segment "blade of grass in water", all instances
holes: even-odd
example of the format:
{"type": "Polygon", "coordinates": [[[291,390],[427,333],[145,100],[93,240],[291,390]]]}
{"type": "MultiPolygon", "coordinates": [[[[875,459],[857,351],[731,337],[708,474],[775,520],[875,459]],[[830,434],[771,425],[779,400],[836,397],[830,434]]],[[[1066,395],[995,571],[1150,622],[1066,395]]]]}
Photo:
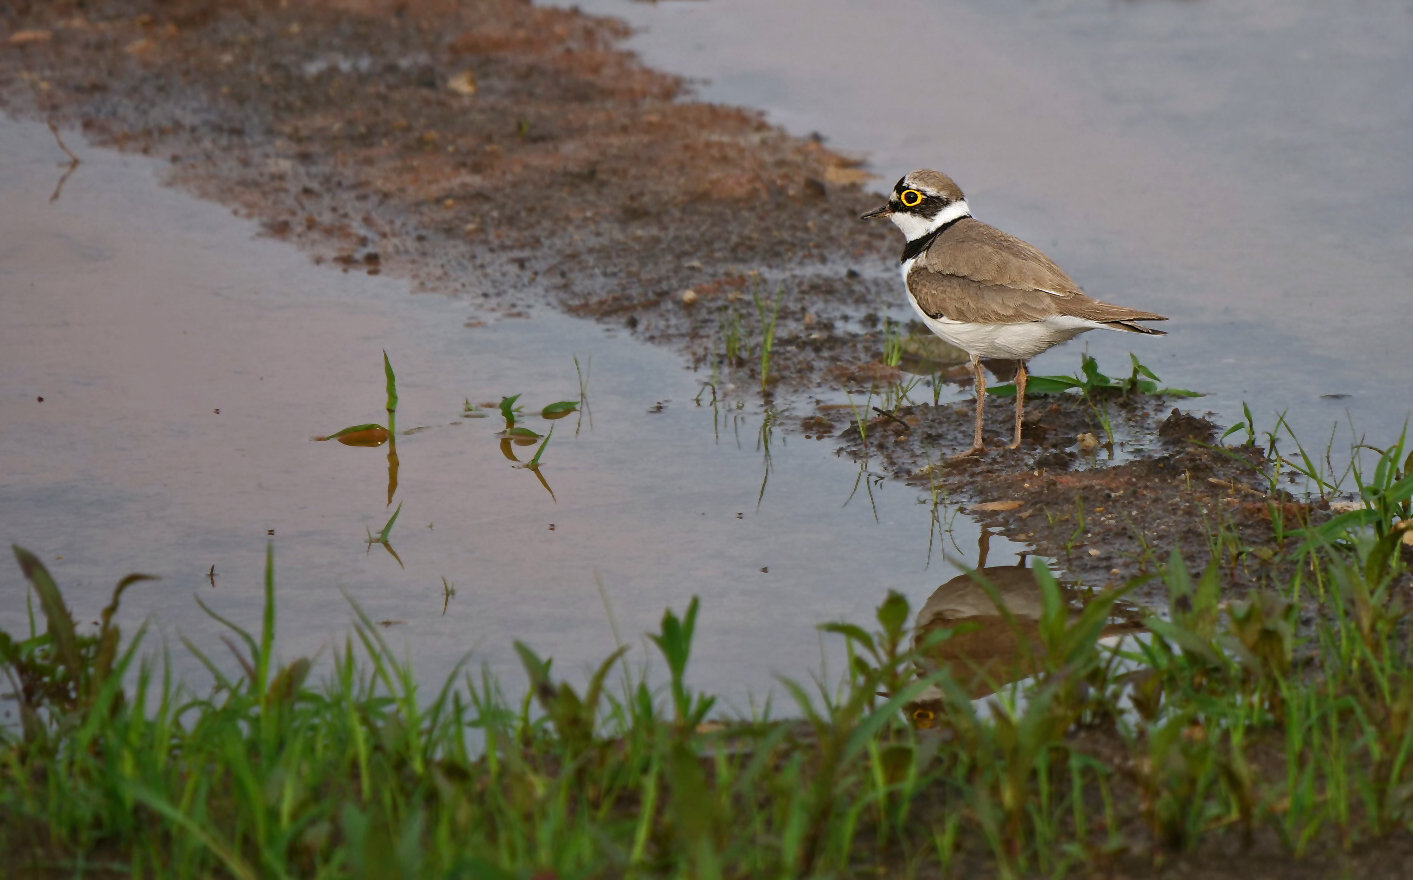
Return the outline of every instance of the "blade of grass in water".
{"type": "Polygon", "coordinates": [[[385,349],[383,353],[386,379],[387,409],[389,421],[388,429],[390,433],[395,434],[395,418],[399,400],[397,391],[395,374],[385,349]]]}
{"type": "Polygon", "coordinates": [[[538,468],[541,457],[553,434],[554,428],[552,425],[550,430],[540,445],[532,458],[526,466],[532,468],[538,468]]]}

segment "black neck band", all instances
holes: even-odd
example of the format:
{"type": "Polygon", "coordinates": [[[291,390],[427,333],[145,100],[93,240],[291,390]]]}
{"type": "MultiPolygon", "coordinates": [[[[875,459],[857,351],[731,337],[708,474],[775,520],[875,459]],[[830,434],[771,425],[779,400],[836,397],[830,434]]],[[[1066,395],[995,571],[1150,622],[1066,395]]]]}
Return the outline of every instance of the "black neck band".
{"type": "Polygon", "coordinates": [[[908,241],[903,252],[901,262],[905,263],[909,260],[915,258],[928,248],[939,235],[969,215],[963,215],[947,222],[921,237],[908,241]]]}

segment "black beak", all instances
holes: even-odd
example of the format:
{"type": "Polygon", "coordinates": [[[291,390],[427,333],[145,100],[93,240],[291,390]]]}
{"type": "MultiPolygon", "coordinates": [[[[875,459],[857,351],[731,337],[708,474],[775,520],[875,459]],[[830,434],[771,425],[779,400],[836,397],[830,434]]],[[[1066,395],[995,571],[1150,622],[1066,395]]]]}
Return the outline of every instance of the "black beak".
{"type": "Polygon", "coordinates": [[[877,209],[861,215],[859,219],[869,219],[888,216],[893,212],[890,205],[887,204],[877,209]]]}

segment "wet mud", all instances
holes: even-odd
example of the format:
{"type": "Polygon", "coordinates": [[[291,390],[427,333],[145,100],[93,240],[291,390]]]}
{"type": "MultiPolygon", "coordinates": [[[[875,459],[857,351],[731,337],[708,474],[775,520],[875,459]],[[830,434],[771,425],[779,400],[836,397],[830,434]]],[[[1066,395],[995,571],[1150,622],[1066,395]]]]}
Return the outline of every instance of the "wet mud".
{"type": "MultiPolygon", "coordinates": [[[[0,108],[81,129],[92,141],[169,159],[171,182],[226,204],[341,271],[407,275],[423,289],[467,297],[488,321],[525,317],[545,306],[612,324],[682,352],[714,398],[763,392],[783,414],[781,426],[834,443],[869,469],[942,494],[990,526],[1060,561],[1069,576],[1100,586],[1150,571],[1174,545],[1205,565],[1213,527],[1232,530],[1231,584],[1246,588],[1286,575],[1271,511],[1288,526],[1323,514],[1289,496],[1269,496],[1258,451],[1209,449],[1217,428],[1199,418],[1171,414],[1173,401],[1139,396],[1112,402],[1126,424],[1122,463],[1109,466],[1081,435],[1103,436],[1092,408],[1068,395],[1029,403],[1023,447],[949,464],[945,458],[970,445],[972,403],[918,404],[921,393],[863,413],[828,396],[877,401],[908,374],[882,362],[889,339],[907,335],[896,272],[897,234],[856,219],[878,202],[857,159],[770,126],[755,112],[691,101],[690,83],[645,68],[617,46],[626,29],[617,22],[511,0],[310,0],[289,3],[201,0],[22,3],[0,9],[0,108]]],[[[932,352],[921,384],[970,382],[954,356],[932,352]]],[[[1009,400],[989,408],[988,434],[999,439],[1010,425],[1009,400]]]]}
{"type": "MultiPolygon", "coordinates": [[[[1303,500],[1271,485],[1265,451],[1252,446],[1216,447],[1216,426],[1202,417],[1179,411],[1160,395],[1114,396],[1105,402],[1116,441],[1110,445],[1096,409],[1079,397],[1062,395],[1037,399],[1026,406],[1022,446],[1014,451],[1001,445],[1014,421],[1011,400],[992,400],[987,408],[986,430],[994,445],[984,457],[946,458],[941,451],[965,449],[971,440],[973,405],[971,400],[940,406],[905,406],[890,414],[875,414],[862,433],[853,422],[840,430],[844,447],[853,458],[944,499],[956,499],[962,511],[986,526],[1055,560],[1068,575],[1090,586],[1118,586],[1159,569],[1175,547],[1194,565],[1206,565],[1214,553],[1214,536],[1221,536],[1225,585],[1239,594],[1254,587],[1288,584],[1297,564],[1290,552],[1300,542],[1288,533],[1329,517],[1328,504],[1303,500]]],[[[1151,599],[1164,597],[1166,586],[1155,580],[1151,599]]]]}

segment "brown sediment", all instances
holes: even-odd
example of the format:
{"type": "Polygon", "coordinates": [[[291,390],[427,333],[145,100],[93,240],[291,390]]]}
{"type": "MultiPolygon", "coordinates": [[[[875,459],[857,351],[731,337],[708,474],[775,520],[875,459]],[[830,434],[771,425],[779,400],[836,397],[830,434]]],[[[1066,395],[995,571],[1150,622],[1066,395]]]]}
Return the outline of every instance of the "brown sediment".
{"type": "MultiPolygon", "coordinates": [[[[1161,570],[1175,547],[1197,569],[1218,557],[1224,587],[1239,593],[1256,588],[1288,586],[1299,567],[1297,530],[1330,517],[1327,503],[1300,499],[1271,484],[1265,451],[1253,446],[1221,447],[1211,445],[1217,426],[1202,417],[1170,413],[1163,397],[1106,392],[1097,405],[1108,408],[1119,444],[1117,464],[1107,460],[1112,449],[1101,447],[1086,455],[1075,439],[1085,433],[1105,436],[1093,406],[1071,395],[1038,398],[1025,409],[1024,444],[1018,451],[1004,448],[1013,414],[1002,406],[987,415],[987,434],[993,447],[984,456],[952,462],[941,451],[965,448],[971,437],[972,403],[901,407],[892,420],[877,416],[862,431],[845,415],[832,410],[814,415],[808,427],[818,434],[838,429],[847,452],[865,467],[908,482],[945,503],[952,502],[979,522],[1054,559],[1067,574],[1092,587],[1113,587],[1161,570]]],[[[1159,602],[1167,595],[1163,581],[1156,579],[1140,588],[1137,597],[1159,602]]]]}
{"type": "Polygon", "coordinates": [[[880,292],[843,268],[863,258],[877,259],[888,243],[853,220],[871,199],[856,186],[865,177],[850,159],[776,129],[750,111],[683,100],[683,81],[648,69],[614,45],[627,31],[617,22],[510,0],[288,3],[117,0],[96,8],[75,4],[20,4],[0,13],[0,35],[44,29],[53,37],[0,52],[0,99],[7,110],[75,123],[97,142],[171,159],[173,181],[259,220],[270,235],[289,239],[349,271],[389,272],[413,277],[424,288],[476,296],[503,313],[549,301],[580,315],[636,321],[639,334],[685,346],[709,337],[723,290],[740,291],[789,270],[783,311],[777,376],[802,387],[814,378],[806,360],[791,357],[788,326],[806,314],[795,287],[844,311],[864,305],[880,292]],[[702,301],[689,307],[680,296],[694,287],[702,301]]]}
{"type": "MultiPolygon", "coordinates": [[[[895,237],[856,219],[878,199],[861,190],[857,161],[775,128],[751,111],[691,101],[684,81],[646,68],[617,45],[627,31],[621,23],[513,0],[110,0],[100,3],[22,2],[0,8],[0,108],[79,127],[98,143],[169,159],[171,181],[229,206],[344,271],[406,275],[421,288],[466,296],[489,316],[519,317],[544,304],[630,328],[637,336],[677,348],[704,374],[726,367],[743,387],[759,387],[762,315],[781,296],[768,384],[803,433],[823,439],[841,434],[849,452],[901,478],[971,500],[1019,499],[1017,510],[976,513],[984,521],[1062,561],[1073,575],[1103,583],[1143,572],[1175,545],[1205,561],[1212,525],[1227,522],[1250,548],[1274,546],[1270,504],[1298,519],[1320,514],[1290,499],[1265,497],[1254,452],[1227,457],[1190,441],[1211,434],[1200,421],[1170,423],[1165,449],[1155,437],[1158,413],[1135,414],[1132,433],[1153,447],[1119,468],[1087,468],[1072,448],[1078,434],[1098,430],[1088,409],[1071,399],[1035,398],[1027,409],[1027,444],[951,468],[923,468],[970,443],[971,407],[910,406],[876,417],[865,445],[849,409],[811,409],[801,393],[821,387],[862,392],[903,375],[881,362],[887,329],[877,312],[899,306],[895,237]],[[738,325],[749,356],[726,364],[726,339],[738,325]]],[[[1285,571],[1245,556],[1232,569],[1233,584],[1250,585],[1285,571]]],[[[943,367],[937,381],[965,381],[965,373],[943,367]]],[[[1159,402],[1137,397],[1127,405],[1141,409],[1159,402]]],[[[993,444],[1009,426],[989,426],[993,444]]]]}

